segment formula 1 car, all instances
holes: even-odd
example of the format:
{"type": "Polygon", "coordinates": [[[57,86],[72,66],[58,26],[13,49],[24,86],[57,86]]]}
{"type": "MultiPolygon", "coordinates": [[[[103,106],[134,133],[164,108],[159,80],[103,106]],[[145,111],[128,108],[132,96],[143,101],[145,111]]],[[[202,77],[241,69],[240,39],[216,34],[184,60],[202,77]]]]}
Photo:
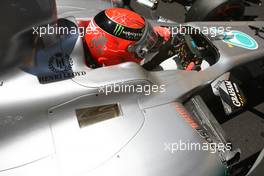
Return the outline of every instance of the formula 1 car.
{"type": "MultiPolygon", "coordinates": [[[[246,22],[195,22],[182,24],[191,34],[175,34],[180,40],[179,51],[173,58],[184,59],[184,57],[198,57],[207,61],[210,65],[200,71],[187,71],[179,69],[167,69],[167,60],[157,65],[166,68],[147,70],[135,62],[128,62],[111,66],[95,68],[89,67],[83,40],[78,33],[67,33],[57,35],[47,34],[41,37],[34,35],[32,29],[49,24],[67,31],[69,29],[78,31],[78,21],[91,21],[93,16],[105,8],[112,7],[112,3],[103,1],[57,1],[57,5],[52,1],[25,0],[20,2],[4,1],[0,9],[8,18],[3,23],[11,29],[0,27],[1,49],[0,104],[0,176],[109,176],[150,176],[182,176],[186,175],[205,176],[231,175],[232,176],[253,175],[262,176],[264,165],[264,147],[261,142],[261,148],[254,150],[253,154],[240,161],[243,146],[234,146],[222,125],[238,117],[241,113],[250,110],[259,118],[263,118],[263,112],[255,108],[264,102],[264,72],[263,68],[264,46],[264,21],[246,22]],[[17,17],[16,12],[20,14],[19,25],[13,23],[17,17]],[[58,14],[53,10],[58,8],[58,14]]],[[[162,25],[168,28],[178,29],[180,24],[152,22],[152,25],[162,25]]]]}
{"type": "MultiPolygon", "coordinates": [[[[153,10],[157,9],[158,6],[160,2],[161,1],[168,3],[175,3],[173,2],[180,4],[185,7],[186,11],[186,15],[185,20],[186,22],[195,21],[227,21],[242,20],[245,12],[245,7],[250,6],[251,3],[261,5],[262,1],[261,0],[136,0],[137,3],[142,5],[148,7],[153,10]]],[[[115,0],[115,3],[119,6],[125,6],[130,7],[131,1],[132,0],[115,0]]]]}

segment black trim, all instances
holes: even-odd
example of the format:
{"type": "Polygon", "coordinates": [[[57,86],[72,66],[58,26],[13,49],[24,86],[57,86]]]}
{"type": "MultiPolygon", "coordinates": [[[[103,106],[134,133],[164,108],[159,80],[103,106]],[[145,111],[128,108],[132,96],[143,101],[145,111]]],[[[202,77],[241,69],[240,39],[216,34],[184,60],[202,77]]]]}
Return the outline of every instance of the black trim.
{"type": "Polygon", "coordinates": [[[129,28],[119,24],[108,18],[104,11],[102,11],[94,17],[94,20],[97,25],[102,29],[108,33],[117,37],[128,40],[136,41],[140,40],[143,35],[145,27],[137,29],[133,28],[129,28]]]}

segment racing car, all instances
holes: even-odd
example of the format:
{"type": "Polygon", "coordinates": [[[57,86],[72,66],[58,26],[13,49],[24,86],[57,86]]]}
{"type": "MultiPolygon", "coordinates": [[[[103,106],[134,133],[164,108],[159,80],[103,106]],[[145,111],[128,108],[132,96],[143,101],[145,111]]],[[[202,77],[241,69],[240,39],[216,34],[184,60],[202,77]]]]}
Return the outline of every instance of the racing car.
{"type": "MultiPolygon", "coordinates": [[[[107,176],[111,175],[146,176],[181,176],[185,175],[206,176],[230,175],[235,176],[263,174],[264,156],[263,145],[241,161],[244,146],[235,146],[223,127],[224,123],[238,117],[241,113],[253,109],[259,118],[263,117],[263,113],[255,107],[263,103],[264,98],[263,89],[264,72],[263,68],[264,46],[264,21],[240,22],[194,22],[182,24],[151,22],[151,26],[160,26],[170,29],[178,30],[183,28],[190,33],[175,32],[177,44],[171,58],[161,59],[153,63],[151,69],[146,69],[140,62],[130,61],[119,63],[103,64],[93,68],[88,56],[92,50],[87,49],[90,45],[84,37],[80,35],[78,28],[87,23],[86,28],[91,23],[102,29],[105,24],[97,23],[96,14],[107,16],[111,24],[117,22],[108,16],[119,9],[113,8],[113,2],[97,1],[57,1],[46,1],[27,0],[18,2],[4,1],[0,8],[2,13],[6,14],[5,27],[0,28],[1,35],[0,116],[0,176],[47,176],[107,176]],[[194,69],[188,70],[173,66],[180,66],[176,61],[184,61],[189,58],[208,62],[208,66],[198,70],[194,69]],[[38,32],[49,26],[76,32],[56,34],[47,33],[40,36],[38,32]],[[13,23],[19,13],[19,24],[13,23]],[[204,29],[210,29],[211,33],[206,33],[204,29]]],[[[115,37],[126,33],[121,26],[112,30],[115,37]]],[[[149,35],[149,27],[142,31],[142,36],[149,35]]]]}

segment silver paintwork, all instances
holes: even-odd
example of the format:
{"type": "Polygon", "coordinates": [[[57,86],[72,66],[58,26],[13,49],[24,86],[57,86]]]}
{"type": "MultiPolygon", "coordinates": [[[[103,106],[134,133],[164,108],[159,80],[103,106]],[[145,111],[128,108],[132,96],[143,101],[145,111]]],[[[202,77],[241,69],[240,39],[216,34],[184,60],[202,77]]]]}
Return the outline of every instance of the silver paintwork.
{"type": "MultiPolygon", "coordinates": [[[[35,175],[66,176],[90,176],[121,176],[125,175],[152,176],[158,176],[162,175],[173,176],[193,175],[198,176],[212,175],[216,176],[224,175],[225,167],[221,162],[219,156],[206,151],[194,151],[170,153],[164,149],[164,144],[169,142],[188,141],[203,143],[203,139],[190,126],[175,109],[175,102],[180,104],[195,91],[210,83],[232,68],[247,62],[262,58],[264,54],[264,41],[254,36],[254,32],[247,28],[248,22],[238,22],[236,23],[196,23],[190,24],[195,26],[214,25],[230,25],[254,37],[259,44],[259,49],[252,51],[240,48],[229,48],[221,41],[213,41],[221,55],[219,61],[211,67],[201,72],[187,72],[178,70],[154,72],[148,72],[135,63],[127,63],[93,70],[83,65],[84,61],[82,42],[79,37],[71,54],[73,61],[73,71],[85,71],[86,75],[62,81],[46,84],[40,84],[36,77],[17,68],[0,77],[5,82],[0,88],[0,176],[31,176],[35,175]],[[107,104],[110,103],[120,103],[123,116],[84,128],[80,129],[74,111],[80,108],[107,104]],[[99,87],[114,84],[149,84],[166,85],[166,93],[154,93],[150,96],[133,93],[113,94],[106,95],[98,93],[99,87]]],[[[249,22],[255,25],[263,25],[263,22],[249,22]]]]}

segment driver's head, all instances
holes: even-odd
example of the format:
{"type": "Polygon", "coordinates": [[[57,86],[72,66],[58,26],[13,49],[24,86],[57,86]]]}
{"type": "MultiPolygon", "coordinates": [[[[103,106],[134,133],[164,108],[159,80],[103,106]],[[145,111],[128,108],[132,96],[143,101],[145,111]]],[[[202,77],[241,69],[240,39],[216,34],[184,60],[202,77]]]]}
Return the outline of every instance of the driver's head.
{"type": "Polygon", "coordinates": [[[142,17],[138,14],[134,12],[127,9],[119,8],[111,8],[103,11],[96,15],[90,23],[86,31],[85,41],[94,60],[100,65],[113,65],[128,61],[139,62],[143,59],[143,57],[155,47],[159,39],[159,35],[155,32],[150,24],[142,17]]]}
{"type": "Polygon", "coordinates": [[[1,21],[0,30],[0,71],[6,70],[9,68],[17,65],[26,59],[32,56],[34,46],[34,42],[33,27],[35,27],[53,22],[56,18],[56,5],[55,0],[2,0],[1,2],[0,11],[2,15],[0,17],[1,21]]]}

